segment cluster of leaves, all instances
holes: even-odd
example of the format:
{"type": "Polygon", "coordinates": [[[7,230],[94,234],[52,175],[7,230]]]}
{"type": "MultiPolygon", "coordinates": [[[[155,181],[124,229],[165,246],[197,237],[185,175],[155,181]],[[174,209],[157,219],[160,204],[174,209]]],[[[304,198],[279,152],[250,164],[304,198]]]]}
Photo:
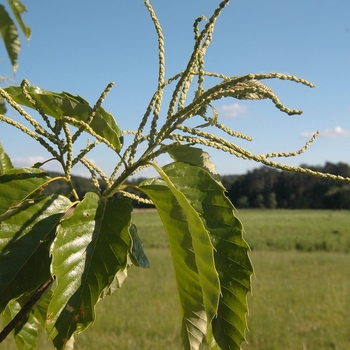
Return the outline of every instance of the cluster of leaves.
{"type": "MultiPolygon", "coordinates": [[[[290,80],[311,86],[307,81],[292,76],[275,73],[231,77],[204,71],[204,56],[212,37],[215,21],[229,1],[223,0],[200,32],[199,25],[205,18],[201,17],[194,22],[194,47],[186,69],[165,81],[164,40],[159,22],[148,0],[144,0],[158,35],[159,51],[159,65],[158,86],[136,131],[122,131],[111,114],[100,107],[112,85],[110,83],[92,108],[81,96],[47,91],[23,81],[20,87],[0,88],[0,94],[32,127],[26,126],[0,113],[0,120],[12,125],[39,142],[62,166],[64,176],[52,177],[40,169],[42,163],[26,168],[14,168],[4,150],[0,150],[0,310],[10,322],[0,335],[0,341],[13,329],[18,348],[35,348],[39,327],[43,326],[57,349],[72,347],[73,334],[82,332],[94,321],[97,302],[121,286],[131,265],[147,268],[149,263],[131,216],[132,208],[131,199],[144,200],[135,195],[134,190],[140,191],[148,197],[147,202],[155,205],[164,225],[172,257],[180,304],[182,328],[181,336],[185,349],[197,350],[206,339],[212,349],[240,349],[245,338],[247,305],[246,295],[251,289],[252,266],[248,254],[249,248],[243,237],[244,229],[234,213],[234,207],[225,194],[225,189],[206,152],[193,146],[197,144],[220,149],[231,154],[284,168],[268,159],[282,154],[256,156],[225,139],[203,130],[208,127],[224,131],[228,136],[250,138],[219,123],[217,112],[210,102],[226,97],[241,99],[269,99],[282,111],[292,115],[302,113],[283,106],[273,91],[259,80],[275,78],[290,80]],[[102,141],[121,159],[109,177],[85,156],[102,141]],[[71,168],[80,161],[90,172],[95,191],[79,198],[71,178],[71,168]],[[136,185],[127,185],[127,179],[146,166],[152,166],[158,173],[158,177],[145,180],[136,185]],[[67,195],[42,192],[48,184],[59,180],[66,181],[72,191],[67,195]],[[176,83],[166,115],[160,124],[163,90],[172,83],[176,83]],[[75,154],[74,144],[85,131],[95,140],[75,154]],[[158,156],[168,152],[174,162],[162,167],[153,162],[158,156]],[[194,77],[198,78],[195,96],[188,104],[184,103],[194,77]],[[217,77],[221,82],[206,90],[202,87],[205,76],[217,77]],[[34,109],[42,119],[40,123],[24,110],[22,106],[34,109]],[[185,124],[195,116],[205,123],[194,128],[185,124]],[[134,136],[128,147],[124,147],[126,135],[134,136]],[[137,157],[141,145],[144,153],[137,157]],[[207,116],[207,110],[212,110],[212,116],[207,116]]],[[[301,153],[308,145],[294,154],[301,153]]]]}
{"type": "MultiPolygon", "coordinates": [[[[97,301],[122,284],[131,263],[148,268],[148,262],[137,234],[137,230],[131,221],[132,206],[129,199],[121,198],[106,199],[94,193],[87,193],[82,201],[74,203],[64,196],[55,194],[41,195],[41,189],[52,180],[46,173],[37,168],[14,169],[5,153],[1,151],[1,160],[0,192],[3,198],[1,202],[0,275],[1,312],[9,319],[24,306],[31,304],[31,312],[26,317],[26,322],[16,326],[15,338],[18,345],[29,344],[34,347],[38,334],[40,323],[45,327],[56,348],[64,348],[74,332],[85,330],[95,317],[94,311],[97,301]],[[32,304],[43,291],[45,285],[44,296],[36,305],[32,304]],[[72,216],[67,216],[67,210],[76,204],[72,216]]],[[[164,223],[173,257],[179,292],[183,324],[183,338],[186,348],[198,348],[207,330],[210,318],[215,338],[219,341],[240,344],[244,336],[246,306],[246,294],[250,289],[250,277],[252,269],[247,253],[248,248],[242,236],[242,226],[233,214],[233,206],[225,196],[223,187],[201,166],[181,161],[181,153],[187,145],[173,151],[176,162],[158,170],[162,179],[152,179],[142,182],[138,187],[153,200],[164,223]]],[[[192,152],[190,147],[185,153],[192,152]]]]}
{"type": "MultiPolygon", "coordinates": [[[[131,264],[147,268],[148,262],[137,234],[137,230],[131,221],[132,206],[129,199],[107,197],[90,192],[81,200],[72,201],[65,196],[54,194],[42,195],[42,189],[49,183],[62,178],[52,178],[37,167],[14,169],[5,152],[1,150],[0,192],[2,196],[0,218],[0,288],[1,312],[10,319],[21,307],[26,311],[28,303],[32,306],[29,315],[25,313],[26,323],[16,324],[15,337],[17,344],[35,344],[40,323],[45,326],[57,349],[64,348],[74,332],[84,330],[93,322],[95,305],[100,299],[121,285],[131,264]],[[42,291],[46,292],[39,302],[34,305],[42,291]],[[74,206],[73,214],[68,217],[67,212],[74,206]]],[[[211,325],[216,340],[224,343],[222,349],[232,341],[238,347],[244,338],[246,303],[246,294],[250,289],[250,278],[252,267],[247,253],[248,247],[242,237],[243,227],[233,213],[234,208],[224,194],[225,190],[207,169],[210,165],[203,152],[196,148],[187,146],[179,146],[170,150],[175,162],[162,168],[156,166],[161,178],[143,181],[137,188],[149,196],[156,206],[165,226],[174,263],[182,313],[183,330],[182,334],[185,348],[198,348],[211,325]]],[[[41,108],[47,113],[45,106],[41,103],[41,108]]],[[[67,173],[63,180],[68,181],[67,173]]]]}

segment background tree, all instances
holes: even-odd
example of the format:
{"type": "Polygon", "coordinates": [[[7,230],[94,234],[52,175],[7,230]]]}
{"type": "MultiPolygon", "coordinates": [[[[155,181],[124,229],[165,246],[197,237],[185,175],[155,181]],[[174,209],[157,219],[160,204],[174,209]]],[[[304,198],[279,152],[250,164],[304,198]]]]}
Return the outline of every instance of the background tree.
{"type": "MultiPolygon", "coordinates": [[[[228,189],[228,195],[232,202],[236,204],[238,208],[257,207],[265,206],[268,208],[311,209],[348,209],[350,201],[348,193],[348,184],[341,181],[335,182],[331,179],[316,177],[306,177],[302,174],[293,172],[283,172],[267,167],[261,167],[245,174],[238,176],[228,189]]],[[[301,167],[312,169],[319,172],[326,173],[330,172],[343,177],[349,177],[350,166],[344,163],[333,164],[328,162],[323,166],[312,167],[305,164],[301,167]]]]}

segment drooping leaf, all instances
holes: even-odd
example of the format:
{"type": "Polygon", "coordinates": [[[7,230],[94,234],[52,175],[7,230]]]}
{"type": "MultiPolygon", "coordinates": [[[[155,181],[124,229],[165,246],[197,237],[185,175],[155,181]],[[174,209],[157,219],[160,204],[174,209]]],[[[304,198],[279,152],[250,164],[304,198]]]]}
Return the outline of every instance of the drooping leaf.
{"type": "MultiPolygon", "coordinates": [[[[37,348],[37,343],[39,336],[39,323],[35,318],[33,312],[30,312],[27,318],[24,323],[14,329],[14,338],[16,343],[19,350],[33,350],[37,348]]],[[[21,309],[23,305],[17,300],[11,300],[5,309],[4,316],[7,322],[11,321],[21,309]]]]}
{"type": "Polygon", "coordinates": [[[208,311],[208,303],[215,316],[217,311],[211,302],[216,298],[212,288],[213,283],[208,272],[212,272],[214,277],[218,276],[210,253],[214,253],[211,245],[205,238],[209,237],[205,224],[197,210],[195,201],[190,202],[185,192],[181,186],[190,177],[187,189],[199,201],[210,195],[223,195],[223,188],[211,177],[208,172],[201,167],[179,162],[177,162],[163,168],[164,172],[158,168],[157,169],[163,180],[150,180],[140,184],[139,189],[145,192],[155,204],[164,224],[169,239],[178,286],[183,316],[182,338],[186,349],[198,349],[207,330],[207,312],[209,323],[212,319],[208,311]],[[212,268],[202,265],[201,257],[212,268]],[[213,193],[211,189],[219,186],[220,190],[213,193]],[[171,172],[175,167],[180,173],[171,172]],[[193,288],[188,288],[187,281],[193,288]],[[197,186],[197,182],[201,182],[201,186],[197,186]],[[205,297],[209,299],[205,305],[205,297]]]}
{"type": "Polygon", "coordinates": [[[31,29],[25,25],[22,18],[22,14],[27,11],[26,7],[24,5],[21,1],[17,0],[7,0],[16,19],[21,29],[27,40],[29,40],[31,33],[31,29]]]}
{"type": "Polygon", "coordinates": [[[153,201],[162,220],[167,235],[175,273],[180,304],[182,328],[181,334],[183,344],[185,349],[194,350],[198,350],[204,339],[207,329],[207,318],[203,301],[203,294],[198,272],[192,241],[191,234],[189,230],[185,212],[178,203],[174,195],[163,180],[155,179],[151,179],[142,182],[138,188],[148,195],[153,201]]]}
{"type": "Polygon", "coordinates": [[[11,161],[9,157],[5,152],[1,143],[0,144],[0,175],[4,174],[7,171],[13,168],[12,162],[11,161]]]}
{"type": "Polygon", "coordinates": [[[18,54],[20,50],[20,42],[18,33],[17,28],[15,24],[9,15],[4,6],[0,4],[0,30],[1,34],[4,44],[12,65],[13,73],[16,73],[18,65],[17,61],[18,59],[18,54]]]}
{"type": "MultiPolygon", "coordinates": [[[[21,201],[29,196],[31,198],[41,192],[41,186],[45,184],[50,178],[48,174],[37,168],[24,167],[26,168],[17,168],[9,169],[2,175],[0,175],[0,195],[1,199],[0,204],[0,216],[6,212],[12,207],[20,203],[21,201]]],[[[6,165],[7,169],[8,165],[6,165]]]]}
{"type": "Polygon", "coordinates": [[[17,298],[21,295],[27,293],[34,291],[38,286],[50,279],[50,265],[51,259],[49,255],[49,248],[55,236],[56,228],[60,220],[71,203],[65,196],[53,195],[39,197],[26,201],[28,205],[23,205],[23,210],[19,210],[13,215],[1,222],[0,227],[0,313],[10,300],[17,298]]]}
{"type": "Polygon", "coordinates": [[[164,170],[179,191],[181,191],[198,213],[210,235],[214,249],[215,266],[219,274],[221,289],[221,296],[217,316],[212,320],[213,336],[221,349],[241,349],[241,345],[245,338],[247,306],[247,295],[251,288],[251,277],[253,270],[248,254],[249,248],[243,237],[243,228],[240,222],[234,215],[234,207],[224,193],[225,189],[218,182],[214,180],[208,172],[201,168],[194,165],[176,162],[165,166],[164,170]]]}
{"type": "MultiPolygon", "coordinates": [[[[93,111],[88,102],[79,96],[74,96],[66,92],[58,93],[48,91],[32,85],[26,87],[26,90],[44,113],[57,119],[63,116],[71,117],[78,121],[86,122],[93,111]]],[[[113,116],[101,107],[99,107],[90,125],[93,131],[98,135],[104,138],[113,146],[116,151],[120,151],[123,140],[122,133],[117,124],[113,116]]],[[[32,108],[34,108],[32,104],[26,99],[22,92],[22,88],[11,86],[5,89],[6,91],[17,103],[32,108]]]]}
{"type": "Polygon", "coordinates": [[[129,230],[132,240],[132,248],[130,257],[134,265],[143,267],[144,268],[148,268],[149,266],[149,261],[144,251],[140,237],[138,235],[137,231],[137,227],[133,224],[132,223],[129,230]]]}
{"type": "MultiPolygon", "coordinates": [[[[214,250],[208,232],[196,210],[176,184],[179,180],[175,177],[169,177],[165,167],[162,169],[155,165],[154,166],[161,177],[165,182],[181,207],[185,214],[189,232],[191,235],[192,241],[198,273],[203,295],[203,301],[208,320],[209,323],[215,315],[216,315],[220,291],[220,285],[214,261],[214,250]]],[[[172,164],[181,168],[187,165],[186,163],[177,162],[172,164]]],[[[192,175],[184,171],[177,176],[184,176],[185,178],[192,175]]],[[[196,191],[196,187],[192,187],[192,191],[196,191]]],[[[197,194],[199,198],[202,194],[198,192],[197,194]]]]}
{"type": "Polygon", "coordinates": [[[119,198],[107,201],[101,199],[97,194],[88,192],[82,202],[75,209],[73,214],[62,222],[57,231],[57,236],[51,247],[52,261],[52,273],[56,278],[56,285],[48,311],[47,330],[57,349],[63,349],[66,343],[70,339],[74,332],[82,332],[95,320],[95,306],[103,292],[110,286],[119,270],[126,269],[128,253],[131,248],[131,241],[129,233],[132,207],[129,200],[119,198]]]}

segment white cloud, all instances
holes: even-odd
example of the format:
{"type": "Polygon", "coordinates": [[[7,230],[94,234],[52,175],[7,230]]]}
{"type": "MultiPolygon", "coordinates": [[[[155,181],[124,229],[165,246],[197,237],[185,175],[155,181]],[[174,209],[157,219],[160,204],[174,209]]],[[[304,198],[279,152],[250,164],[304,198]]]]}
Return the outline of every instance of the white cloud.
{"type": "Polygon", "coordinates": [[[321,131],[321,136],[329,137],[332,138],[345,137],[350,135],[350,131],[348,130],[346,130],[339,126],[337,126],[333,129],[325,129],[322,133],[321,131]]]}
{"type": "Polygon", "coordinates": [[[219,111],[226,117],[233,118],[247,113],[247,107],[243,105],[237,104],[239,103],[233,103],[235,104],[228,105],[224,105],[219,108],[219,111]]]}
{"type": "Polygon", "coordinates": [[[17,167],[27,166],[31,166],[39,162],[43,162],[47,159],[42,156],[31,156],[27,157],[22,157],[12,158],[11,160],[13,164],[17,167]]]}
{"type": "MultiPolygon", "coordinates": [[[[350,130],[346,130],[339,126],[334,127],[336,128],[330,129],[326,129],[320,132],[320,136],[326,137],[329,138],[335,138],[346,137],[350,136],[350,130]]],[[[310,138],[313,136],[314,132],[302,132],[301,135],[303,137],[310,138]]]]}

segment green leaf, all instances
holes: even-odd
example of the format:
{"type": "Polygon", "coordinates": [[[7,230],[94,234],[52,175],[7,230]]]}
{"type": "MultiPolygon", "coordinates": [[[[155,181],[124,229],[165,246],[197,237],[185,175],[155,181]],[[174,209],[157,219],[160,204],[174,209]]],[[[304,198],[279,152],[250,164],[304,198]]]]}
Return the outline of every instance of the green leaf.
{"type": "MultiPolygon", "coordinates": [[[[14,338],[16,343],[19,350],[33,350],[37,348],[37,343],[39,336],[39,324],[35,318],[33,312],[30,312],[26,320],[26,322],[19,326],[14,329],[14,338]]],[[[11,321],[21,309],[23,305],[17,300],[12,300],[7,306],[4,313],[4,316],[7,322],[11,321]]]]}
{"type": "MultiPolygon", "coordinates": [[[[0,203],[0,221],[2,220],[1,216],[10,209],[13,211],[17,209],[15,208],[10,208],[20,203],[29,196],[32,198],[40,192],[42,187],[50,178],[48,174],[37,168],[24,167],[26,168],[17,168],[9,169],[2,175],[0,175],[0,195],[1,199],[0,203]]],[[[6,168],[10,167],[7,163],[6,168]]]]}
{"type": "Polygon", "coordinates": [[[21,29],[27,40],[29,40],[31,33],[31,29],[28,27],[26,27],[22,19],[22,14],[27,11],[26,7],[24,5],[21,1],[17,0],[7,0],[16,19],[21,29]]]}
{"type": "Polygon", "coordinates": [[[210,172],[213,177],[217,179],[218,175],[215,169],[215,165],[210,161],[210,157],[208,153],[204,151],[200,148],[195,147],[186,145],[180,145],[180,146],[172,148],[168,151],[169,155],[176,161],[184,162],[200,166],[210,172]]]}
{"type": "Polygon", "coordinates": [[[0,144],[0,175],[4,174],[7,171],[13,168],[13,166],[9,157],[5,152],[3,148],[1,142],[0,144]]]}
{"type": "Polygon", "coordinates": [[[53,286],[55,283],[55,281],[53,281],[50,286],[50,287],[46,289],[46,290],[40,298],[38,302],[36,303],[35,304],[32,310],[33,313],[36,319],[41,325],[41,326],[45,328],[46,324],[46,319],[48,307],[52,297],[53,292],[52,291],[53,286]]]}
{"type": "Polygon", "coordinates": [[[62,221],[57,231],[57,236],[51,247],[52,261],[52,273],[56,278],[56,286],[54,290],[53,297],[48,309],[47,330],[57,349],[63,349],[66,343],[76,331],[81,333],[95,320],[95,306],[101,296],[114,280],[118,272],[126,268],[128,254],[131,247],[131,241],[129,233],[132,207],[129,200],[120,198],[106,201],[100,198],[97,194],[89,192],[84,199],[75,209],[73,215],[62,221]]]}
{"type": "Polygon", "coordinates": [[[168,239],[176,278],[180,304],[182,328],[182,339],[185,349],[189,349],[194,350],[199,348],[205,336],[207,329],[207,319],[203,299],[203,294],[198,272],[191,236],[184,211],[178,203],[174,195],[163,180],[155,179],[150,179],[141,183],[138,188],[149,196],[154,203],[162,220],[168,239]]]}
{"type": "Polygon", "coordinates": [[[18,209],[18,212],[0,223],[0,313],[10,300],[17,298],[23,294],[32,292],[40,285],[50,279],[50,262],[49,249],[50,245],[54,239],[57,225],[71,203],[68,198],[54,194],[56,195],[44,196],[26,201],[23,206],[23,210],[18,209]]]}
{"type": "Polygon", "coordinates": [[[9,15],[4,6],[0,4],[0,30],[3,41],[12,65],[14,75],[16,73],[18,65],[17,62],[18,58],[18,54],[20,50],[20,42],[18,33],[17,28],[15,24],[9,15]]]}
{"type": "Polygon", "coordinates": [[[233,205],[225,195],[225,189],[203,169],[194,165],[176,162],[164,167],[164,170],[179,191],[181,191],[199,215],[210,234],[211,241],[215,248],[214,253],[215,265],[219,275],[221,288],[221,294],[217,316],[212,320],[213,336],[221,349],[240,349],[245,337],[244,333],[247,326],[246,318],[247,310],[247,295],[251,288],[251,277],[253,273],[253,268],[248,254],[249,248],[243,237],[243,227],[239,220],[235,217],[233,205]]]}
{"type": "Polygon", "coordinates": [[[127,277],[127,267],[123,270],[119,270],[116,275],[115,278],[109,287],[104,289],[100,296],[101,300],[102,299],[113,294],[116,290],[121,288],[123,284],[127,277]]]}
{"type": "MultiPolygon", "coordinates": [[[[78,121],[86,122],[93,110],[85,100],[79,96],[74,96],[66,92],[58,93],[47,91],[35,86],[27,86],[26,90],[29,94],[36,102],[38,106],[44,113],[57,119],[61,118],[63,116],[71,117],[78,121]]],[[[119,152],[122,146],[123,139],[121,130],[119,128],[113,116],[101,107],[99,107],[90,125],[90,126],[95,133],[104,138],[113,146],[115,150],[119,152]]],[[[22,92],[22,88],[11,86],[4,89],[16,102],[23,105],[34,109],[33,105],[26,99],[22,92]]]]}
{"type": "MultiPolygon", "coordinates": [[[[140,184],[139,189],[146,193],[153,201],[161,217],[167,233],[172,254],[182,310],[182,338],[186,349],[198,349],[207,330],[207,318],[210,323],[217,311],[214,301],[219,296],[219,292],[212,287],[217,280],[217,273],[214,261],[214,252],[208,233],[209,231],[198,210],[198,204],[206,198],[224,197],[224,189],[208,172],[201,167],[187,163],[177,162],[160,169],[156,168],[163,180],[150,180],[140,184]]],[[[190,162],[202,165],[200,161],[191,160],[190,162]]],[[[203,153],[196,151],[198,155],[203,153]]]]}
{"type": "Polygon", "coordinates": [[[5,105],[5,101],[1,96],[0,98],[0,114],[4,115],[5,114],[7,110],[5,105]]]}
{"type": "Polygon", "coordinates": [[[143,267],[144,268],[148,268],[149,266],[149,261],[144,251],[140,237],[138,235],[137,231],[137,227],[133,224],[132,223],[129,229],[129,230],[132,240],[132,248],[130,257],[134,265],[143,267]]]}
{"type": "MultiPolygon", "coordinates": [[[[220,286],[218,276],[215,267],[213,252],[214,250],[208,233],[200,217],[192,205],[177,185],[178,180],[177,176],[185,176],[185,182],[188,176],[192,176],[192,174],[185,171],[178,175],[174,176],[168,176],[168,172],[164,169],[168,170],[172,168],[168,166],[162,169],[155,165],[154,166],[161,177],[166,183],[170,190],[185,213],[188,227],[192,239],[192,243],[195,255],[195,261],[197,266],[199,279],[202,289],[204,305],[208,320],[209,323],[216,314],[220,290],[220,286]]],[[[179,167],[185,166],[188,164],[179,162],[177,163],[172,163],[172,166],[179,167]]],[[[191,189],[196,192],[196,185],[191,189]]],[[[201,197],[201,193],[197,192],[196,194],[201,197]]],[[[202,169],[197,167],[192,167],[195,168],[202,169]]]]}

